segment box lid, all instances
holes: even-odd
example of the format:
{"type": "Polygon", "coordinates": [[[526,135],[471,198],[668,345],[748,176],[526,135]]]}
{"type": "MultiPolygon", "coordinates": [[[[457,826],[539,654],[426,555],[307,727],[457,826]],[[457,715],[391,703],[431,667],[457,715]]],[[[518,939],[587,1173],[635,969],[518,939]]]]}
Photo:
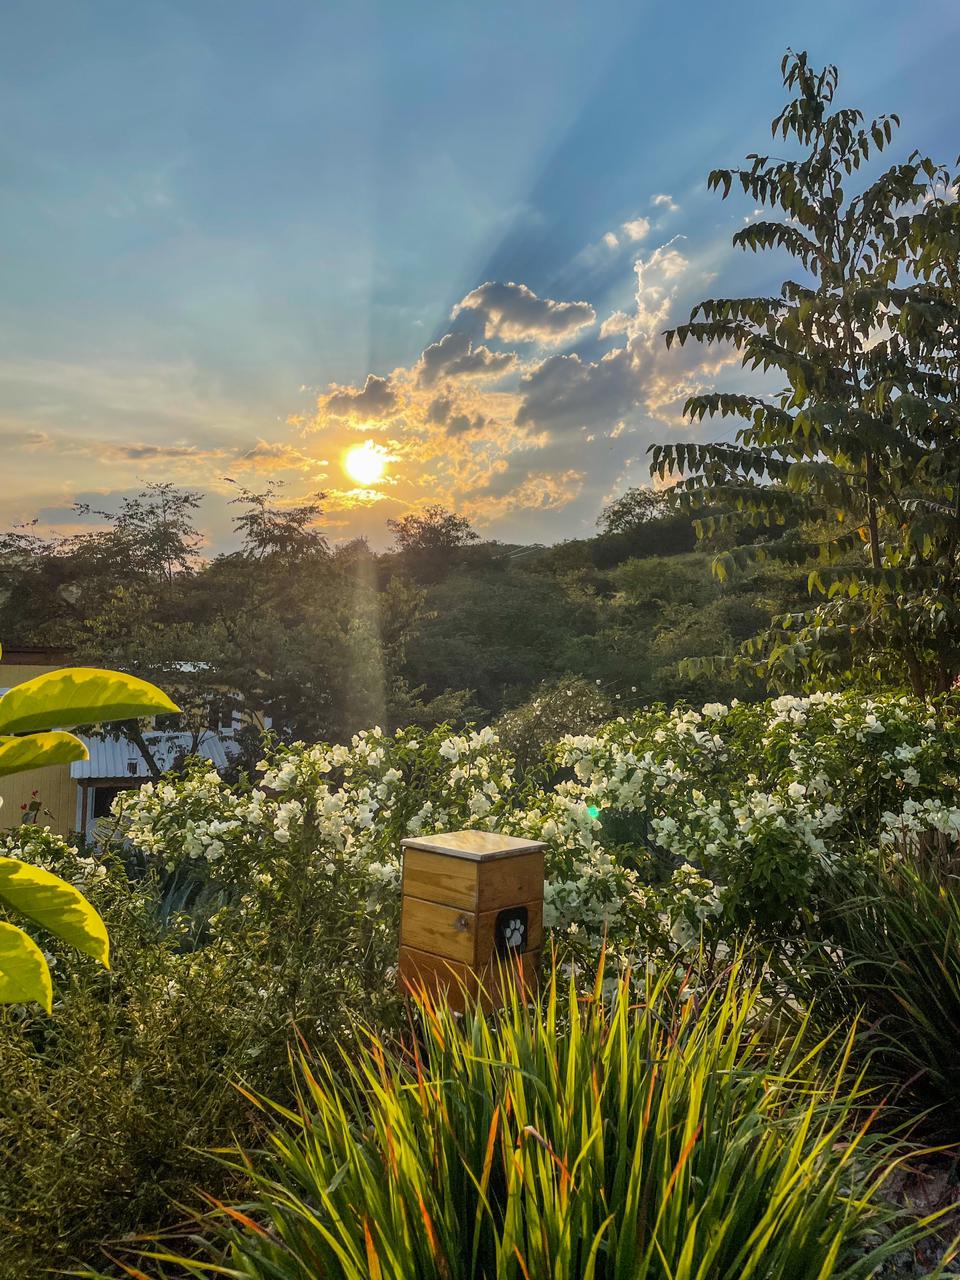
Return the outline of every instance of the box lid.
{"type": "Polygon", "coordinates": [[[402,847],[479,862],[512,857],[545,849],[546,845],[542,842],[479,830],[465,830],[457,832],[444,833],[406,838],[401,841],[402,847]]]}

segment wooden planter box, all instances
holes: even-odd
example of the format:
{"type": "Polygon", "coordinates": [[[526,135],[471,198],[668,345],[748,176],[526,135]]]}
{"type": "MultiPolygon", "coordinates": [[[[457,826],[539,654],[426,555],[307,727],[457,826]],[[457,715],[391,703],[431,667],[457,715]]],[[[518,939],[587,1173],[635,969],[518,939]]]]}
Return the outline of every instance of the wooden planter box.
{"type": "Polygon", "coordinates": [[[466,995],[482,990],[486,1006],[502,1003],[501,979],[514,974],[527,987],[535,981],[543,935],[544,844],[483,831],[463,831],[403,840],[403,875],[400,938],[399,979],[404,988],[424,988],[443,997],[453,1009],[463,1010],[466,995]]]}

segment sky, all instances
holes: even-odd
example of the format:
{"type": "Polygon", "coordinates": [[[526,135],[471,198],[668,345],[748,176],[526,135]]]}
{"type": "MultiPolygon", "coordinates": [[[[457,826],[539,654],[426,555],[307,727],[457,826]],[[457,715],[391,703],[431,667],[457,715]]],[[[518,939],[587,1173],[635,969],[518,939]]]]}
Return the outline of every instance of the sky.
{"type": "Polygon", "coordinates": [[[484,537],[524,543],[590,536],[602,506],[629,486],[648,483],[647,446],[716,430],[683,422],[687,394],[745,385],[734,355],[695,347],[667,352],[661,333],[701,298],[776,288],[785,263],[734,251],[729,237],[756,213],[745,200],[706,192],[707,171],[769,148],[769,122],[784,101],[778,62],[788,46],[841,67],[840,101],[875,115],[894,110],[903,120],[891,160],[919,147],[948,162],[960,151],[956,78],[960,17],[958,0],[812,0],[790,5],[761,0],[487,0],[482,5],[454,0],[3,0],[0,28],[0,527],[37,519],[46,531],[77,529],[76,500],[107,510],[148,482],[168,481],[206,493],[201,520],[210,552],[231,546],[229,498],[277,483],[286,502],[321,491],[330,541],[366,535],[376,548],[390,541],[385,523],[435,502],[467,515],[484,537]]]}

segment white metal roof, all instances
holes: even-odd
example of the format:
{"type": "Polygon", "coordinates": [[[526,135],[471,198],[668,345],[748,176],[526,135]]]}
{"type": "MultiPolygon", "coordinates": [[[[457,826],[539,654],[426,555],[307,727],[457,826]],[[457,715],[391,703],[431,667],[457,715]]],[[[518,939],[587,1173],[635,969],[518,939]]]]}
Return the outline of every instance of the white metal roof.
{"type": "MultiPolygon", "coordinates": [[[[151,775],[145,760],[135,744],[125,739],[92,738],[80,735],[90,754],[88,760],[75,762],[70,767],[71,776],[78,781],[127,778],[148,779],[151,775]]],[[[146,731],[143,736],[161,770],[169,769],[178,756],[190,752],[193,736],[188,733],[146,731]]],[[[208,732],[203,736],[196,753],[207,759],[219,770],[223,770],[237,753],[237,745],[232,741],[208,732]]]]}

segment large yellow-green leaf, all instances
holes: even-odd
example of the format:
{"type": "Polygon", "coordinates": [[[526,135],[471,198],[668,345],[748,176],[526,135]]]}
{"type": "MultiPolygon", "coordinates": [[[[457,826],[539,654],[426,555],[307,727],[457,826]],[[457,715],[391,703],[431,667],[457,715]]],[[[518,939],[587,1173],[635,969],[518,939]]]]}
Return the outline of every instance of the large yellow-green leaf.
{"type": "Polygon", "coordinates": [[[83,742],[72,734],[64,732],[44,732],[21,737],[0,736],[0,777],[31,769],[71,763],[89,758],[89,753],[83,742]]]}
{"type": "Polygon", "coordinates": [[[0,901],[55,935],[109,967],[109,941],[105,925],[97,912],[76,888],[49,872],[10,857],[0,856],[0,901]]]}
{"type": "Polygon", "coordinates": [[[0,733],[26,733],[52,729],[62,729],[109,720],[121,720],[179,711],[169,697],[153,684],[129,675],[91,668],[64,668],[42,675],[13,688],[0,698],[0,733]]]}
{"type": "Polygon", "coordinates": [[[40,949],[23,931],[11,924],[0,921],[0,1003],[17,1003],[35,1001],[41,1004],[48,1013],[52,1011],[52,984],[48,966],[40,949]]]}

